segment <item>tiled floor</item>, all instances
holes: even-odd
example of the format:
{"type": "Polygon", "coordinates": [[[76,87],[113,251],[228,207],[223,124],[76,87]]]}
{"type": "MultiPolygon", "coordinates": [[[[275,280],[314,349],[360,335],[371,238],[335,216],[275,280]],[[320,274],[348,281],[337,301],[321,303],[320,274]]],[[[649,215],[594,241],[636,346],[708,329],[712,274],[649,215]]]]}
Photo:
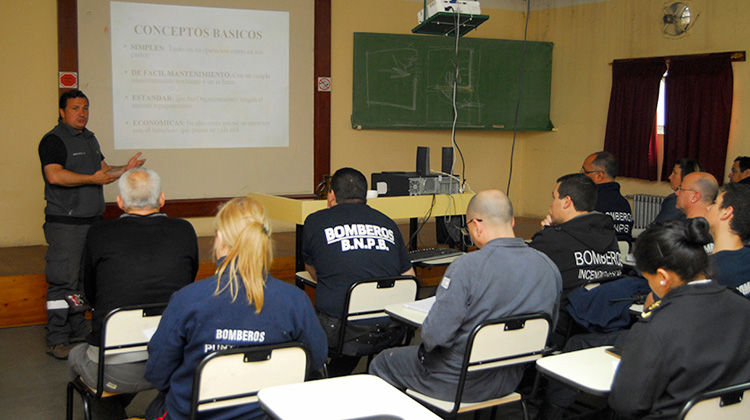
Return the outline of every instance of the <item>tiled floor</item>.
{"type": "MultiPolygon", "coordinates": [[[[61,361],[49,356],[45,353],[44,326],[32,326],[0,329],[0,419],[22,419],[59,420],[65,418],[66,396],[66,386],[69,379],[66,361],[61,361]]],[[[146,392],[138,396],[130,406],[129,413],[136,415],[145,413],[145,408],[156,392],[146,392]]],[[[80,398],[76,398],[76,420],[83,417],[80,405],[80,398]]]]}

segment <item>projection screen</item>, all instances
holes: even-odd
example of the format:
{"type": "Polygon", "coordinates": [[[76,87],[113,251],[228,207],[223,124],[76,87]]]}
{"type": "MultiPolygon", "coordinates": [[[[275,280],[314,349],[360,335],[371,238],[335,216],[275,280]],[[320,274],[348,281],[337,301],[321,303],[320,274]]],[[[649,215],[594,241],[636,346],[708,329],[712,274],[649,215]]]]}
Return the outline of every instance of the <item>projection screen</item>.
{"type": "MultiPolygon", "coordinates": [[[[146,165],[161,174],[167,198],[194,198],[240,196],[252,192],[291,194],[311,192],[313,170],[313,64],[314,2],[302,0],[261,1],[247,0],[133,2],[79,0],[79,86],[90,99],[89,129],[96,133],[108,164],[122,164],[138,150],[147,160],[146,165]]],[[[106,188],[107,201],[114,200],[116,189],[106,188]]]]}

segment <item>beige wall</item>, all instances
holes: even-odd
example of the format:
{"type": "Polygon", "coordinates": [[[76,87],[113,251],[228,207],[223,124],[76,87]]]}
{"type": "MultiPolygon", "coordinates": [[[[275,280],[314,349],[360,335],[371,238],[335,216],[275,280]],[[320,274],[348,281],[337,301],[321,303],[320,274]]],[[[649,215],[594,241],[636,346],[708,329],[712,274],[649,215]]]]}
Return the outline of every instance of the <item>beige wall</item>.
{"type": "MultiPolygon", "coordinates": [[[[526,177],[534,181],[530,189],[549,188],[555,176],[564,172],[577,171],[588,152],[602,149],[611,83],[611,62],[615,59],[744,50],[750,48],[750,26],[743,22],[750,14],[746,11],[746,0],[728,0],[719,2],[708,0],[693,0],[692,5],[700,15],[688,35],[680,38],[666,38],[661,32],[662,3],[649,0],[614,0],[594,4],[532,13],[531,39],[555,42],[553,63],[552,120],[559,129],[557,133],[541,134],[539,141],[545,147],[538,147],[535,141],[524,142],[525,160],[520,165],[526,177]],[[536,168],[555,168],[550,173],[536,168]],[[536,173],[542,174],[537,178],[532,177],[536,173]]],[[[728,152],[727,174],[733,160],[737,155],[750,155],[748,101],[750,94],[748,83],[750,76],[750,63],[734,62],[734,105],[728,152]]],[[[671,191],[666,183],[647,182],[633,179],[619,179],[623,194],[646,192],[665,195],[671,191]]],[[[537,214],[544,211],[548,196],[537,194],[525,194],[520,208],[527,214],[537,214]]]]}
{"type": "MultiPolygon", "coordinates": [[[[517,138],[510,195],[518,216],[541,216],[547,212],[554,181],[560,175],[578,171],[584,158],[590,153],[602,149],[611,83],[611,63],[613,59],[741,50],[749,49],[750,26],[742,21],[749,16],[745,0],[710,1],[695,0],[691,3],[700,14],[696,25],[687,36],[678,39],[666,38],[661,34],[662,3],[651,0],[612,0],[592,4],[532,12],[528,39],[535,41],[552,41],[555,45],[553,55],[551,119],[556,128],[553,132],[520,133],[517,138]]],[[[352,69],[352,32],[409,33],[416,23],[416,14],[422,4],[402,1],[333,0],[333,51],[332,168],[348,165],[354,166],[368,173],[383,170],[411,170],[414,166],[416,146],[430,146],[433,150],[432,168],[439,168],[439,156],[434,150],[450,144],[449,131],[358,131],[350,129],[352,69]]],[[[505,190],[508,178],[511,134],[504,132],[459,132],[457,140],[466,158],[466,179],[474,190],[495,187],[505,190]]],[[[734,115],[728,154],[728,166],[737,154],[750,155],[747,127],[740,122],[748,120],[748,82],[750,63],[736,63],[734,115]]],[[[476,37],[522,39],[525,13],[482,9],[491,18],[470,35],[476,37]]],[[[643,192],[665,195],[671,192],[667,184],[620,178],[623,194],[643,192]]]]}
{"type": "MultiPolygon", "coordinates": [[[[517,140],[511,196],[519,216],[540,216],[546,213],[554,179],[562,174],[577,171],[586,155],[602,148],[611,79],[610,63],[613,59],[740,50],[748,50],[750,27],[744,21],[750,14],[745,10],[746,0],[692,0],[700,16],[689,35],[678,39],[667,39],[660,34],[661,3],[650,0],[611,0],[587,5],[531,12],[529,40],[554,42],[551,117],[558,131],[543,133],[520,133],[517,140]]],[[[0,218],[4,226],[0,233],[0,246],[43,244],[41,228],[43,217],[42,183],[36,149],[40,136],[55,124],[56,88],[56,0],[26,0],[0,3],[0,14],[6,18],[0,33],[4,47],[0,50],[1,71],[6,93],[0,116],[3,132],[4,153],[0,159],[0,218]]],[[[450,145],[449,131],[418,131],[352,130],[350,124],[352,89],[352,32],[411,33],[421,3],[401,0],[332,0],[332,114],[331,167],[355,166],[367,174],[384,170],[411,170],[415,165],[416,146],[430,146],[433,151],[432,168],[439,168],[439,148],[450,145]]],[[[458,132],[457,139],[467,163],[466,178],[475,191],[491,187],[506,188],[512,134],[504,132],[458,132]]],[[[750,63],[734,63],[735,95],[728,164],[737,154],[750,155],[748,138],[749,99],[750,63]]],[[[522,39],[525,16],[522,12],[485,10],[492,17],[470,36],[493,38],[522,39]]],[[[670,191],[667,185],[620,178],[624,194],[646,191],[665,195],[670,191]]]]}
{"type": "Polygon", "coordinates": [[[4,98],[0,107],[0,122],[3,152],[0,157],[0,246],[39,244],[44,242],[41,226],[44,220],[43,182],[41,176],[37,147],[42,135],[56,124],[57,92],[57,33],[55,0],[0,1],[0,14],[3,18],[4,24],[0,26],[0,64],[0,78],[3,82],[4,98]]]}

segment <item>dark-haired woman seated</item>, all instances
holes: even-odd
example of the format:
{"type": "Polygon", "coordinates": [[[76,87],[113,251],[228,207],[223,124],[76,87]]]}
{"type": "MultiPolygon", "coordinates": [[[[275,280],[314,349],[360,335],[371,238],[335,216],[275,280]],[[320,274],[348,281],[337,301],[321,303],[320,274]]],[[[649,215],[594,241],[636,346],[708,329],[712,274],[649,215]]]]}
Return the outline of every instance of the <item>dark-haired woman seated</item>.
{"type": "Polygon", "coordinates": [[[750,381],[750,301],[707,278],[709,271],[709,258],[702,246],[711,242],[706,219],[698,218],[680,222],[669,222],[651,227],[639,236],[634,253],[638,267],[647,279],[652,290],[660,299],[644,312],[643,316],[632,328],[625,342],[621,361],[614,380],[609,400],[610,407],[621,417],[655,419],[674,418],[689,399],[703,392],[750,381]]]}

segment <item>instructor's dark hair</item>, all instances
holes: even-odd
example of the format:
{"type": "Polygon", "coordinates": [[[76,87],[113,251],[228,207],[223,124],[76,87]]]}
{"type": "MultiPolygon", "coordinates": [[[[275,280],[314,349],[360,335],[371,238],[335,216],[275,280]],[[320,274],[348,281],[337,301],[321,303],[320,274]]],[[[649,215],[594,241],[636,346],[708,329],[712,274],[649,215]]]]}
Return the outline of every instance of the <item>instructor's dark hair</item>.
{"type": "Polygon", "coordinates": [[[746,245],[750,239],[750,185],[735,183],[728,183],[723,186],[724,192],[721,208],[733,207],[733,215],[729,225],[731,229],[746,245]]]}
{"type": "Polygon", "coordinates": [[[331,190],[334,192],[337,203],[350,203],[361,204],[366,203],[367,185],[367,181],[364,175],[359,171],[352,168],[347,167],[337,170],[334,174],[331,181],[331,190]]]}
{"type": "Polygon", "coordinates": [[[589,212],[594,210],[598,196],[597,187],[593,180],[584,174],[580,173],[575,173],[562,176],[556,180],[560,185],[558,188],[558,194],[560,198],[567,196],[571,198],[574,207],[576,211],[582,211],[589,212]]]}
{"type": "Polygon", "coordinates": [[[706,219],[701,217],[678,221],[670,221],[653,225],[640,234],[634,246],[634,255],[638,269],[645,273],[654,274],[660,268],[674,272],[686,283],[697,279],[700,274],[709,275],[710,271],[710,262],[703,245],[713,242],[709,232],[709,225],[706,219]]]}
{"type": "Polygon", "coordinates": [[[74,90],[66,91],[60,96],[59,103],[59,108],[64,110],[67,106],[68,99],[79,98],[84,98],[88,103],[89,101],[86,95],[81,91],[76,89],[74,90]]]}

